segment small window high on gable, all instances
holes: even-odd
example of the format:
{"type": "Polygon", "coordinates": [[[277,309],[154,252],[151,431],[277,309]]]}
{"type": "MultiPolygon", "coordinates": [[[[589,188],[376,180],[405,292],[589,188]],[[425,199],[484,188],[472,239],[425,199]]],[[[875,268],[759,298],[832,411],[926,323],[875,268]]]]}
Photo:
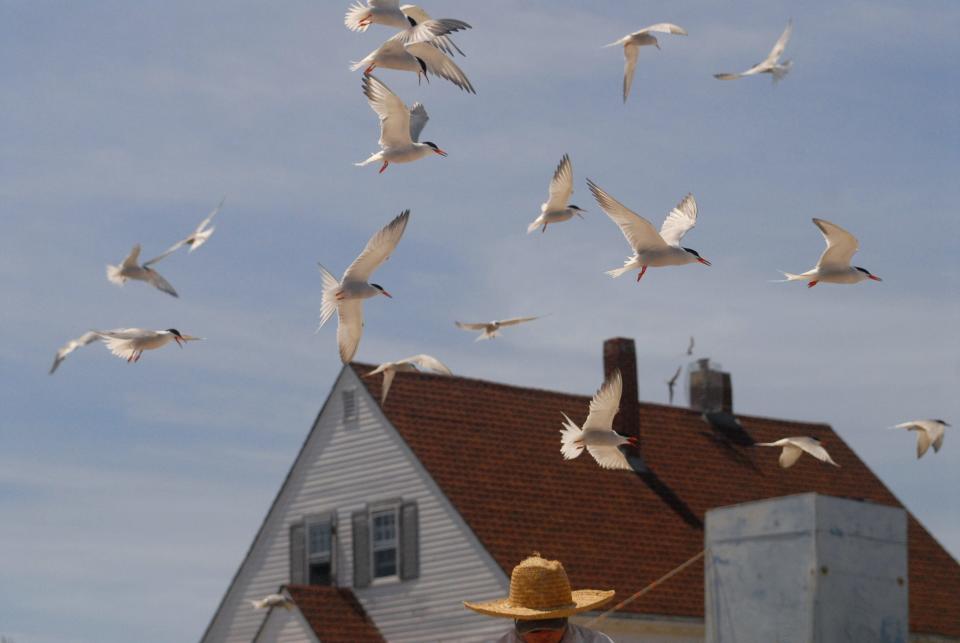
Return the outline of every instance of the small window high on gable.
{"type": "Polygon", "coordinates": [[[342,416],[344,421],[351,421],[356,419],[358,414],[357,406],[356,393],[354,389],[346,389],[341,392],[342,410],[342,416]]]}

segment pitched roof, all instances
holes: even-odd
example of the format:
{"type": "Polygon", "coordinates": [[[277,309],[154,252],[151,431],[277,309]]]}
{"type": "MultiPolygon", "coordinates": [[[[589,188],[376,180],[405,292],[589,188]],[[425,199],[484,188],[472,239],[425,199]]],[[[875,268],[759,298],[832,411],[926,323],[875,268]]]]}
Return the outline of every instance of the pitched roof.
{"type": "MultiPolygon", "coordinates": [[[[560,411],[581,423],[587,414],[589,397],[463,378],[417,373],[397,373],[383,412],[506,574],[533,550],[562,561],[575,587],[614,589],[624,599],[703,549],[703,520],[707,509],[771,497],[813,492],[901,507],[901,503],[828,425],[737,415],[737,419],[753,442],[772,441],[786,436],[809,435],[824,441],[840,469],[803,456],[792,469],[779,469],[777,451],[743,446],[691,409],[644,403],[640,405],[642,454],[648,474],[600,470],[588,456],[565,462],[559,454],[560,411]]],[[[911,514],[908,519],[909,612],[911,632],[960,636],[960,566],[911,514]]],[[[627,612],[703,618],[703,565],[694,565],[623,609],[627,612]]],[[[379,400],[381,377],[361,378],[374,398],[379,400]]],[[[351,364],[359,376],[373,369],[365,364],[351,364]]]]}
{"type": "Polygon", "coordinates": [[[384,639],[351,590],[347,588],[324,586],[286,585],[287,592],[313,630],[319,640],[325,643],[341,642],[346,643],[383,643],[384,639]]]}

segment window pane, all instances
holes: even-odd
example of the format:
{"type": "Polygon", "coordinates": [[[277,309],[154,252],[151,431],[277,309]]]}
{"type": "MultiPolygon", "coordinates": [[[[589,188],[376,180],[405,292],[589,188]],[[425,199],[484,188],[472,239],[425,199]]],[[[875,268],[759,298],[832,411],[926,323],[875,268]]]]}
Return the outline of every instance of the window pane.
{"type": "Polygon", "coordinates": [[[330,550],[330,535],[331,529],[329,523],[318,523],[309,525],[308,544],[308,556],[312,557],[319,556],[329,556],[330,550]]]}
{"type": "Polygon", "coordinates": [[[390,549],[385,549],[374,552],[374,577],[380,577],[395,576],[397,573],[397,551],[394,547],[390,549]]]}
{"type": "Polygon", "coordinates": [[[309,585],[331,585],[332,583],[331,566],[329,562],[324,563],[314,563],[309,566],[309,585]]]}
{"type": "Polygon", "coordinates": [[[396,540],[396,513],[394,511],[379,513],[373,515],[373,541],[374,549],[384,546],[391,546],[395,544],[396,540]]]}

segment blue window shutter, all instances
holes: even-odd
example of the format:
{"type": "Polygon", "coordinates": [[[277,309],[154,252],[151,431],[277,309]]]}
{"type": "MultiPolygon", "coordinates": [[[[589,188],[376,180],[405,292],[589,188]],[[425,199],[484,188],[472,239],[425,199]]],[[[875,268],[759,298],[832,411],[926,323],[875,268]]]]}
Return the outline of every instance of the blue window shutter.
{"type": "Polygon", "coordinates": [[[405,580],[411,580],[419,577],[419,536],[418,507],[416,501],[408,501],[401,504],[400,519],[400,579],[405,580]]]}
{"type": "Polygon", "coordinates": [[[365,509],[353,512],[352,517],[353,561],[353,587],[362,588],[369,586],[371,581],[371,570],[370,537],[368,513],[365,509]]]}
{"type": "Polygon", "coordinates": [[[290,584],[306,584],[306,551],[305,526],[302,522],[291,525],[289,531],[290,584]]]}

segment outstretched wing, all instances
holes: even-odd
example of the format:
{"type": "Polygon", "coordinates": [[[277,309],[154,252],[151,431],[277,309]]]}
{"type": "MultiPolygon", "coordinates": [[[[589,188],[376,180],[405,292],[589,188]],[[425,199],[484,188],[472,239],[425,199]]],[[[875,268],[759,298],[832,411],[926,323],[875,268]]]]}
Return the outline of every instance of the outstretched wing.
{"type": "Polygon", "coordinates": [[[799,458],[804,453],[802,449],[792,444],[788,444],[783,446],[781,454],[779,458],[779,463],[782,468],[788,468],[794,465],[799,458]]]}
{"type": "MultiPolygon", "coordinates": [[[[412,20],[414,25],[422,23],[431,20],[431,16],[419,6],[411,4],[401,5],[400,9],[409,20],[412,20]]],[[[464,52],[455,44],[449,36],[441,35],[429,42],[451,56],[454,55],[454,51],[458,52],[461,56],[465,56],[464,52]]]]}
{"type": "Polygon", "coordinates": [[[392,92],[389,88],[373,75],[363,75],[363,92],[372,108],[380,118],[381,132],[379,143],[384,148],[409,146],[413,142],[411,136],[411,114],[401,99],[392,92]]]}
{"type": "Polygon", "coordinates": [[[413,142],[419,142],[419,138],[422,131],[428,122],[429,118],[424,106],[420,103],[416,102],[410,112],[410,137],[413,142]]]}
{"type": "Polygon", "coordinates": [[[362,303],[361,299],[347,299],[340,302],[338,306],[338,322],[337,338],[340,356],[343,363],[347,364],[352,360],[358,348],[362,334],[364,324],[362,303]]]}
{"type": "Polygon", "coordinates": [[[624,46],[624,54],[625,60],[623,84],[623,101],[626,102],[632,86],[639,53],[640,46],[631,42],[627,42],[624,46]]]}
{"type": "Polygon", "coordinates": [[[488,324],[486,323],[466,323],[458,321],[455,321],[455,325],[459,328],[465,330],[477,331],[478,330],[485,330],[488,324]]]}
{"type": "Polygon", "coordinates": [[[77,349],[100,339],[101,335],[94,331],[90,331],[77,338],[69,341],[57,351],[54,361],[49,371],[51,375],[56,371],[60,364],[66,357],[77,349]]]}
{"type": "Polygon", "coordinates": [[[591,429],[599,429],[612,430],[612,422],[619,409],[622,390],[622,378],[619,370],[615,370],[606,380],[591,400],[589,414],[582,427],[584,431],[591,429]]]}
{"type": "Polygon", "coordinates": [[[418,368],[432,370],[447,375],[453,374],[450,369],[436,358],[425,354],[419,354],[398,361],[401,363],[415,364],[418,368]]]}
{"type": "Polygon", "coordinates": [[[814,224],[821,230],[827,245],[818,262],[817,266],[839,269],[848,268],[851,260],[858,249],[858,241],[853,235],[837,225],[821,219],[813,218],[814,224]]]}
{"type": "Polygon", "coordinates": [[[835,462],[834,462],[824,447],[812,440],[808,439],[795,439],[792,443],[819,460],[836,466],[840,466],[835,462]]]}
{"type": "Polygon", "coordinates": [[[792,20],[789,20],[787,26],[778,39],[765,60],[764,63],[771,65],[775,64],[782,55],[791,36],[792,32],[792,20]]]}
{"type": "Polygon", "coordinates": [[[424,62],[427,72],[445,79],[467,92],[477,94],[470,81],[456,63],[442,51],[430,43],[417,43],[408,46],[407,51],[424,62]]]}
{"type": "Polygon", "coordinates": [[[663,239],[650,222],[627,208],[600,188],[589,179],[587,179],[588,186],[602,210],[618,225],[628,242],[634,250],[667,246],[663,239]]]}
{"type": "Polygon", "coordinates": [[[432,41],[438,37],[459,31],[472,28],[469,24],[463,21],[454,19],[430,19],[409,28],[394,35],[391,39],[405,46],[432,41]]]}
{"type": "Polygon", "coordinates": [[[158,289],[174,297],[178,297],[177,293],[170,283],[152,268],[146,268],[146,281],[158,289]]]}
{"type": "Polygon", "coordinates": [[[567,207],[570,197],[573,192],[573,179],[572,164],[568,155],[564,154],[556,169],[550,184],[548,200],[543,211],[548,212],[562,210],[567,207]]]}
{"type": "Polygon", "coordinates": [[[540,317],[535,316],[530,317],[521,317],[499,320],[499,326],[502,327],[515,325],[526,322],[535,320],[540,317]]]}
{"type": "Polygon", "coordinates": [[[644,28],[634,33],[634,35],[651,32],[666,33],[676,35],[688,35],[688,32],[680,26],[670,23],[658,23],[644,28]]]}
{"type": "Polygon", "coordinates": [[[125,270],[138,267],[138,263],[141,250],[141,245],[138,243],[133,246],[129,254],[123,261],[120,269],[125,270]]]}
{"type": "Polygon", "coordinates": [[[617,446],[603,446],[589,445],[585,447],[600,467],[604,469],[623,470],[633,470],[622,451],[617,446]]]}
{"type": "Polygon", "coordinates": [[[659,233],[665,242],[672,246],[678,246],[684,235],[696,225],[698,209],[693,194],[688,194],[681,201],[668,215],[663,223],[659,233]]]}
{"type": "Polygon", "coordinates": [[[410,210],[405,210],[380,230],[370,239],[362,252],[346,270],[341,281],[359,281],[366,282],[372,274],[390,255],[395,249],[405,230],[409,218],[410,210]]]}

